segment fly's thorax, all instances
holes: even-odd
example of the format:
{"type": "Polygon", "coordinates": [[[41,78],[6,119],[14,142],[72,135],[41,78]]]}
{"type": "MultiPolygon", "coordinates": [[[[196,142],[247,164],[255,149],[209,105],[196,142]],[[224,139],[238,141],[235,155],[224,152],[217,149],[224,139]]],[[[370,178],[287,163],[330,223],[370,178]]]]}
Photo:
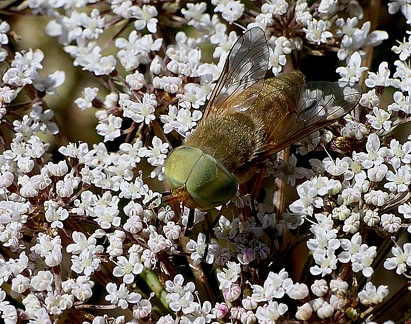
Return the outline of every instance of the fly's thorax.
{"type": "Polygon", "coordinates": [[[195,131],[187,141],[186,144],[191,146],[200,148],[202,151],[212,156],[221,162],[229,171],[235,175],[240,182],[244,181],[239,173],[245,166],[250,164],[254,161],[261,149],[263,141],[264,135],[263,129],[260,121],[244,113],[236,113],[226,116],[211,116],[203,123],[199,125],[195,131]]]}
{"type": "Polygon", "coordinates": [[[205,153],[199,148],[184,145],[172,151],[167,160],[165,166],[165,171],[166,179],[174,195],[188,207],[192,208],[207,209],[219,206],[228,202],[233,198],[237,190],[238,185],[235,177],[221,162],[210,155],[205,153]]]}
{"type": "Polygon", "coordinates": [[[305,78],[303,74],[299,71],[294,71],[290,73],[284,73],[279,76],[271,78],[265,80],[265,84],[267,85],[267,84],[277,89],[278,90],[284,90],[296,85],[300,85],[305,83],[305,78]]]}

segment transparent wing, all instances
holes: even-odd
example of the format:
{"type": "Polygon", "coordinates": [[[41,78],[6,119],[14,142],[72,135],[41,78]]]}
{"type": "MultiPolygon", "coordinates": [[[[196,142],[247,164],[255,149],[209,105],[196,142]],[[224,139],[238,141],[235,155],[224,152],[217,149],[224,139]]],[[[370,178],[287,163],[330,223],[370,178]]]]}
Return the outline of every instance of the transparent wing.
{"type": "Polygon", "coordinates": [[[287,89],[282,90],[281,96],[271,99],[276,101],[273,105],[277,105],[287,106],[288,112],[278,114],[278,107],[275,120],[270,112],[264,116],[264,123],[268,129],[265,148],[261,155],[264,158],[289,146],[314,132],[331,124],[352,110],[358,103],[361,97],[362,91],[361,86],[354,84],[343,84],[336,82],[308,82],[310,83],[293,86],[287,89]]]}
{"type": "MultiPolygon", "coordinates": [[[[228,107],[227,102],[233,99],[245,89],[260,82],[262,88],[264,78],[269,66],[269,51],[264,32],[261,28],[257,27],[248,30],[238,39],[231,49],[221,75],[213,91],[209,102],[205,111],[203,121],[208,114],[215,113],[219,110],[228,107]]],[[[257,97],[257,95],[252,98],[248,98],[243,104],[247,106],[251,105],[253,100],[257,97]]],[[[253,90],[258,92],[258,87],[253,90]]]]}
{"type": "Polygon", "coordinates": [[[304,90],[300,99],[298,111],[296,111],[297,115],[296,123],[299,124],[301,123],[305,129],[314,129],[313,132],[317,129],[332,123],[349,112],[356,106],[360,99],[362,92],[360,85],[354,84],[352,85],[328,82],[308,82],[304,90]]]}

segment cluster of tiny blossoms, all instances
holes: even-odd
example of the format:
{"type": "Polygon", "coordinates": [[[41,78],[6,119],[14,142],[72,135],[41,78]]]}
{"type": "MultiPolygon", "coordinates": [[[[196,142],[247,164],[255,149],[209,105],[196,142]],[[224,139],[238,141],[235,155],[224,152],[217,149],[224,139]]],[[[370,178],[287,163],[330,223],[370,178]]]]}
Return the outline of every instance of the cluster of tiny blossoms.
{"type": "MultiPolygon", "coordinates": [[[[39,48],[13,52],[18,45],[18,38],[7,21],[0,21],[0,61],[2,68],[0,95],[0,316],[5,323],[47,323],[65,321],[73,323],[268,323],[291,321],[325,321],[330,322],[385,321],[377,307],[393,308],[395,304],[390,297],[396,293],[387,281],[374,279],[374,272],[392,270],[389,274],[404,279],[404,288],[411,276],[411,245],[404,238],[411,230],[411,135],[400,142],[392,130],[409,121],[411,112],[411,34],[407,34],[390,50],[399,57],[390,65],[381,61],[376,72],[363,65],[373,48],[388,39],[388,32],[370,29],[376,24],[364,18],[368,13],[357,0],[346,1],[266,0],[261,2],[222,0],[203,2],[181,2],[106,0],[27,0],[26,6],[0,5],[8,14],[43,15],[49,19],[44,32],[56,41],[72,60],[73,66],[95,77],[95,86],[86,87],[74,103],[82,110],[94,108],[98,122],[96,130],[103,140],[92,146],[82,142],[63,145],[58,142],[58,120],[47,102],[65,82],[67,66],[56,66],[56,72],[44,76],[42,61],[49,60],[39,48]],[[199,232],[209,215],[195,210],[196,224],[192,238],[183,236],[190,211],[175,201],[161,202],[160,185],[164,179],[164,164],[169,152],[194,131],[230,50],[241,32],[239,25],[248,28],[257,26],[265,30],[270,50],[270,71],[274,76],[300,67],[292,65],[304,55],[334,53],[339,63],[335,77],[345,82],[363,82],[364,91],[357,111],[329,129],[315,132],[302,141],[293,155],[286,160],[267,161],[262,180],[266,194],[272,191],[274,178],[288,184],[299,197],[281,214],[275,212],[269,195],[253,200],[242,190],[224,210],[210,236],[199,232]],[[42,134],[55,135],[61,159],[51,154],[51,145],[42,134]],[[204,44],[213,44],[213,63],[206,63],[204,44]],[[330,155],[325,158],[314,158],[322,144],[330,155]],[[298,163],[300,157],[308,153],[310,166],[298,163]],[[388,93],[389,105],[383,104],[381,97],[388,93]]],[[[390,14],[401,14],[406,24],[411,24],[411,5],[407,1],[393,0],[384,9],[390,14]]]]}

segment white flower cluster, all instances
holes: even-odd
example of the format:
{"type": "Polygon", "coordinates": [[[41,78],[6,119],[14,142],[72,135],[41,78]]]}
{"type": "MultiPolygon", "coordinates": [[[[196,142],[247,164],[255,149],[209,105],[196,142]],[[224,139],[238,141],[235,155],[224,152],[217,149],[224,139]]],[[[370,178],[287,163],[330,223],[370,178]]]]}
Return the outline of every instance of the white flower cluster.
{"type": "MultiPolygon", "coordinates": [[[[49,323],[75,319],[84,323],[129,323],[146,322],[169,323],[267,323],[294,321],[384,321],[372,312],[393,293],[389,282],[373,277],[379,263],[394,276],[411,278],[411,242],[402,242],[402,234],[411,232],[411,134],[397,138],[396,128],[411,120],[411,32],[390,49],[399,58],[393,62],[380,61],[376,72],[369,65],[371,49],[391,36],[386,31],[370,29],[377,23],[363,18],[368,14],[357,0],[346,1],[264,0],[261,6],[249,1],[219,0],[195,3],[153,1],[27,0],[27,8],[1,5],[9,14],[41,15],[49,19],[44,33],[55,38],[75,67],[79,67],[97,81],[80,89],[81,97],[73,101],[82,110],[95,108],[98,122],[94,130],[103,140],[91,146],[83,142],[51,145],[50,135],[59,136],[58,117],[48,103],[65,81],[67,75],[58,69],[44,77],[43,64],[48,59],[40,48],[15,51],[19,40],[7,21],[0,21],[0,62],[3,66],[0,96],[0,315],[4,323],[49,323]],[[325,130],[312,133],[300,142],[294,155],[258,166],[262,189],[242,184],[232,203],[218,210],[217,226],[202,233],[199,228],[216,216],[217,210],[207,212],[189,210],[173,197],[163,194],[164,165],[170,151],[192,134],[203,117],[203,110],[233,45],[241,33],[239,24],[249,29],[258,26],[265,31],[269,48],[269,70],[274,75],[297,68],[303,57],[334,53],[340,82],[350,83],[362,82],[366,87],[359,104],[364,113],[357,111],[325,130]],[[274,180],[289,188],[284,191],[288,205],[285,212],[273,206],[274,180]],[[191,239],[183,235],[194,216],[196,225],[191,239]],[[327,148],[328,157],[315,154],[320,145],[327,148]],[[299,250],[304,245],[309,251],[308,256],[299,250]]],[[[391,1],[385,9],[390,15],[400,11],[411,26],[411,5],[406,1],[391,1]]],[[[305,110],[317,102],[310,99],[305,110]]]]}

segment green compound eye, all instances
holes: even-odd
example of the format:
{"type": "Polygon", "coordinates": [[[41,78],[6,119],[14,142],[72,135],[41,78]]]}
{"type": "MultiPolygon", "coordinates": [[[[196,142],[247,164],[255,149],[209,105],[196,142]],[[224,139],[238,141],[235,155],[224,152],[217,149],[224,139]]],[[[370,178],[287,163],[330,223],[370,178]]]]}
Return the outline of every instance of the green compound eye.
{"type": "MultiPolygon", "coordinates": [[[[174,150],[167,159],[165,166],[165,170],[166,180],[169,185],[171,190],[185,190],[190,197],[196,208],[205,209],[209,209],[224,204],[233,198],[237,190],[237,180],[220,162],[211,156],[202,152],[199,148],[187,146],[181,146],[174,150]]],[[[184,201],[184,194],[181,199],[184,201]]]]}

